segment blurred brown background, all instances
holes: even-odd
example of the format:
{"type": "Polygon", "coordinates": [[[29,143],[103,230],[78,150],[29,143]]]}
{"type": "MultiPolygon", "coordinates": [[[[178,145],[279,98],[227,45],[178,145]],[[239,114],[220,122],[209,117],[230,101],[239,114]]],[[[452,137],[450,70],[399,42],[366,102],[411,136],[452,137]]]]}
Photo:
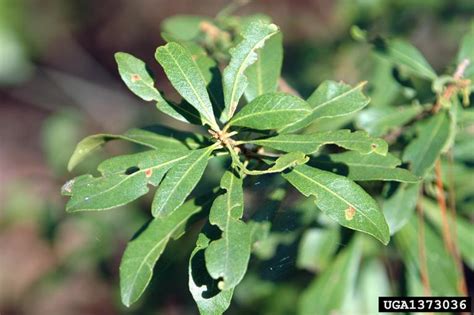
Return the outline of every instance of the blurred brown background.
{"type": "MultiPolygon", "coordinates": [[[[146,213],[146,200],[112,213],[69,215],[64,214],[64,199],[59,195],[60,187],[71,175],[66,172],[65,165],[75,145],[83,136],[96,132],[123,132],[129,128],[159,122],[184,127],[158,113],[153,106],[133,97],[120,81],[112,54],[118,51],[126,51],[144,59],[156,73],[159,88],[171,94],[171,89],[153,58],[154,51],[163,41],[160,37],[160,24],[163,19],[178,14],[214,15],[230,2],[221,0],[101,0],[0,0],[0,300],[0,314],[115,314],[126,313],[149,314],[176,314],[193,313],[193,303],[186,289],[186,275],[178,275],[185,280],[171,283],[164,294],[162,287],[152,290],[146,301],[129,311],[120,305],[118,290],[118,264],[125,242],[142,223],[146,213]]],[[[364,56],[368,53],[350,40],[349,27],[354,24],[385,34],[406,36],[416,44],[438,70],[446,67],[457,49],[458,36],[474,13],[474,0],[420,0],[378,0],[257,0],[237,10],[238,14],[264,13],[272,17],[275,23],[281,26],[285,41],[284,77],[305,96],[323,79],[341,79],[353,83],[365,77],[364,56]]],[[[124,145],[112,145],[103,156],[125,151],[124,145]]],[[[168,267],[169,277],[183,272],[184,266],[168,267]]],[[[157,281],[168,280],[165,275],[157,281]]],[[[76,173],[87,170],[85,166],[76,173]]]]}

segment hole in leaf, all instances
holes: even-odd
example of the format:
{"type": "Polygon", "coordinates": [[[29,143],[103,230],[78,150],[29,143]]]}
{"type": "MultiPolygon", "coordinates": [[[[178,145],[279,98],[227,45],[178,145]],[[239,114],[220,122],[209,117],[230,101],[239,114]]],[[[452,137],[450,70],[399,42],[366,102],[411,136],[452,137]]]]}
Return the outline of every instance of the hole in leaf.
{"type": "Polygon", "coordinates": [[[125,170],[125,173],[126,175],[130,175],[134,173],[139,171],[140,169],[140,168],[136,166],[132,166],[125,170]]]}
{"type": "Polygon", "coordinates": [[[191,261],[192,278],[197,286],[201,287],[206,285],[207,290],[202,292],[202,297],[208,299],[213,297],[217,295],[220,291],[218,288],[218,280],[213,279],[209,274],[206,268],[205,263],[205,250],[199,250],[194,256],[191,261]]]}

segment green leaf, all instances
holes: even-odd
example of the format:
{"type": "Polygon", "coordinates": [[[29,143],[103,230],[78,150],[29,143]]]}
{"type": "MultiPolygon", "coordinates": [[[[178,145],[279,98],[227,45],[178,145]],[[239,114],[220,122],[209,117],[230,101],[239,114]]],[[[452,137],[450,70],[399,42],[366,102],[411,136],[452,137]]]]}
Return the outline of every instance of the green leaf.
{"type": "MultiPolygon", "coordinates": [[[[456,141],[453,148],[454,154],[455,159],[459,161],[464,161],[468,162],[470,161],[474,161],[474,143],[472,140],[472,135],[468,132],[460,133],[458,129],[458,134],[456,134],[456,141]]],[[[469,130],[469,126],[465,129],[469,130]]]]}
{"type": "Polygon", "coordinates": [[[241,42],[235,47],[230,50],[231,58],[229,65],[225,69],[223,75],[223,85],[225,105],[225,109],[222,116],[223,121],[228,121],[233,115],[240,99],[247,87],[248,81],[245,75],[246,69],[256,61],[257,57],[256,50],[263,47],[265,41],[278,32],[278,26],[258,20],[249,24],[249,26],[245,28],[241,34],[243,38],[241,42]]]}
{"type": "Polygon", "coordinates": [[[202,202],[198,202],[194,199],[185,203],[170,215],[164,219],[160,218],[153,219],[145,225],[143,230],[129,242],[122,258],[120,265],[120,286],[122,303],[128,307],[139,299],[151,280],[154,266],[164,250],[168,242],[175,232],[183,227],[191,216],[202,209],[202,202]]]}
{"type": "Polygon", "coordinates": [[[308,99],[307,101],[312,108],[311,113],[305,117],[285,127],[280,129],[280,133],[291,133],[303,128],[316,121],[323,118],[331,118],[345,116],[356,112],[363,108],[369,103],[370,99],[363,94],[362,90],[366,82],[363,82],[354,87],[340,82],[326,81],[322,83],[308,99]]]}
{"type": "Polygon", "coordinates": [[[370,137],[366,132],[360,131],[351,132],[350,130],[335,130],[337,131],[318,132],[307,134],[297,135],[299,134],[284,134],[273,137],[248,141],[250,143],[286,152],[297,151],[307,154],[312,154],[318,151],[323,145],[330,144],[334,144],[346,149],[358,151],[363,154],[376,153],[382,155],[387,154],[388,146],[384,140],[370,137]]]}
{"type": "Polygon", "coordinates": [[[450,120],[446,112],[441,112],[418,124],[418,137],[414,140],[412,140],[405,150],[403,156],[404,161],[410,162],[411,172],[417,176],[424,177],[428,171],[432,168],[435,162],[438,158],[446,144],[450,135],[450,120]]]}
{"type": "Polygon", "coordinates": [[[360,271],[353,297],[352,298],[345,308],[345,314],[349,313],[358,314],[379,314],[378,307],[378,297],[383,296],[392,296],[394,295],[391,289],[390,279],[387,273],[384,263],[381,259],[374,258],[370,258],[364,261],[362,268],[359,268],[360,271]]]}
{"type": "Polygon", "coordinates": [[[190,52],[184,47],[177,43],[171,42],[164,46],[158,47],[155,54],[156,60],[160,63],[173,86],[181,95],[189,103],[200,112],[204,120],[208,125],[216,130],[219,129],[215,119],[211,102],[206,89],[206,83],[202,73],[195,61],[194,61],[190,52]]]}
{"type": "Polygon", "coordinates": [[[359,247],[355,239],[346,249],[343,250],[337,257],[333,264],[315,279],[302,294],[299,302],[298,313],[302,315],[311,314],[317,315],[330,314],[336,314],[343,306],[344,301],[352,294],[354,287],[361,255],[359,247]]]}
{"type": "Polygon", "coordinates": [[[161,25],[162,30],[167,34],[169,34],[175,38],[175,40],[184,41],[191,41],[197,38],[201,32],[200,26],[203,21],[209,21],[209,18],[201,16],[185,15],[175,15],[165,19],[161,25]]]}
{"type": "Polygon", "coordinates": [[[403,184],[398,187],[396,191],[384,201],[382,206],[383,212],[389,226],[390,234],[393,235],[398,231],[405,226],[412,216],[415,210],[420,192],[420,184],[403,184]]]}
{"type": "Polygon", "coordinates": [[[369,87],[371,102],[371,106],[380,107],[393,105],[400,94],[402,90],[402,86],[397,81],[393,74],[393,66],[391,62],[375,53],[371,53],[369,57],[372,64],[371,67],[372,70],[369,77],[368,76],[369,87]]]}
{"type": "Polygon", "coordinates": [[[295,166],[305,164],[309,159],[304,153],[300,152],[290,152],[288,153],[283,155],[278,158],[275,162],[266,172],[268,173],[281,172],[288,168],[295,167],[295,166]]]}
{"type": "Polygon", "coordinates": [[[307,163],[309,159],[304,153],[300,152],[290,152],[280,156],[274,162],[269,159],[264,159],[263,161],[268,164],[273,164],[270,168],[263,170],[247,170],[245,173],[249,175],[260,175],[272,173],[279,173],[289,168],[293,168],[293,167],[307,163]]]}
{"type": "Polygon", "coordinates": [[[419,105],[413,105],[409,107],[375,107],[362,111],[357,118],[357,123],[358,127],[367,131],[370,135],[378,137],[383,136],[393,129],[404,125],[413,119],[422,112],[423,108],[419,105]]]}
{"type": "Polygon", "coordinates": [[[195,149],[201,146],[205,139],[202,135],[178,130],[157,125],[140,128],[134,128],[127,131],[123,134],[123,136],[138,144],[141,144],[157,150],[172,151],[186,149],[195,149]]]}
{"type": "Polygon", "coordinates": [[[248,67],[245,74],[248,79],[248,85],[245,91],[245,96],[248,102],[261,95],[268,93],[275,92],[277,89],[278,81],[280,76],[283,58],[283,51],[282,36],[280,32],[279,32],[267,40],[264,47],[257,51],[257,58],[254,64],[248,67]]]}
{"type": "Polygon", "coordinates": [[[216,145],[213,145],[206,148],[192,151],[186,158],[182,160],[169,171],[157,190],[152,203],[152,213],[154,217],[164,217],[170,214],[181,205],[197,184],[201,178],[207,165],[210,154],[215,149],[216,145]]]}
{"type": "Polygon", "coordinates": [[[98,168],[102,175],[101,177],[94,177],[90,175],[83,175],[76,178],[66,184],[65,193],[71,196],[66,206],[66,210],[71,212],[76,211],[81,211],[104,210],[120,206],[128,203],[147,193],[148,191],[148,184],[157,185],[169,169],[175,164],[184,162],[190,153],[187,150],[183,151],[163,152],[154,150],[135,154],[116,157],[105,161],[100,164],[98,168]]]}
{"type": "Polygon", "coordinates": [[[409,71],[411,75],[430,80],[436,79],[437,75],[433,69],[416,47],[404,40],[400,39],[393,40],[387,40],[376,43],[376,50],[397,66],[400,66],[409,71]]]}
{"type": "MultiPolygon", "coordinates": [[[[425,248],[424,250],[431,294],[434,296],[454,296],[459,294],[457,287],[457,269],[454,261],[451,255],[447,252],[442,239],[439,234],[434,231],[428,223],[423,225],[425,238],[422,240],[422,244],[425,248]]],[[[397,232],[394,237],[395,243],[399,251],[402,255],[405,265],[413,267],[420,271],[420,252],[421,250],[419,238],[419,233],[420,229],[419,222],[413,215],[404,228],[397,232]]]]}
{"type": "Polygon", "coordinates": [[[154,81],[150,72],[143,61],[127,53],[121,52],[115,53],[115,59],[117,63],[120,76],[130,90],[135,94],[144,100],[147,101],[157,100],[162,98],[158,90],[154,86],[154,81]]]}
{"type": "Polygon", "coordinates": [[[191,255],[189,262],[188,272],[189,276],[189,288],[192,295],[197,304],[201,314],[206,315],[222,314],[230,305],[233,293],[233,289],[225,291],[219,291],[215,292],[216,281],[210,277],[206,270],[204,252],[208,247],[210,240],[204,233],[199,234],[196,246],[191,255]]]}
{"type": "Polygon", "coordinates": [[[333,220],[346,227],[372,235],[386,245],[389,240],[389,230],[385,219],[376,202],[358,185],[345,177],[341,176],[305,165],[301,165],[294,168],[291,172],[281,175],[304,195],[308,197],[313,195],[316,199],[315,203],[321,210],[333,220]]]}
{"type": "Polygon", "coordinates": [[[297,263],[298,268],[305,269],[315,272],[317,271],[324,270],[331,262],[332,264],[333,257],[340,243],[340,236],[338,228],[333,227],[327,229],[315,228],[309,229],[305,231],[299,245],[297,263]]]}
{"type": "Polygon", "coordinates": [[[127,53],[120,52],[115,54],[115,58],[117,63],[120,76],[130,90],[136,95],[146,101],[157,101],[156,105],[158,109],[176,119],[185,122],[190,122],[189,116],[195,116],[195,114],[186,110],[186,108],[178,108],[176,105],[168,103],[161,95],[159,91],[154,86],[154,81],[151,72],[143,61],[127,53]]]}
{"type": "Polygon", "coordinates": [[[295,96],[283,93],[267,93],[256,98],[240,110],[229,123],[232,126],[246,127],[260,130],[273,129],[277,129],[286,125],[290,122],[301,118],[307,115],[310,111],[309,105],[303,100],[295,96]]]}
{"type": "Polygon", "coordinates": [[[149,147],[153,149],[165,151],[184,150],[188,148],[194,148],[198,145],[196,140],[203,140],[190,133],[186,133],[171,129],[162,128],[158,129],[150,128],[148,129],[133,129],[129,130],[122,135],[108,134],[99,134],[86,137],[78,143],[68,163],[68,170],[70,171],[92,153],[102,147],[108,142],[114,140],[123,140],[149,147]]]}
{"type": "Polygon", "coordinates": [[[181,41],[176,38],[166,34],[164,39],[168,42],[178,42],[189,51],[193,59],[197,65],[207,86],[207,89],[211,100],[214,106],[214,110],[217,117],[219,116],[223,109],[224,105],[224,101],[222,87],[222,80],[220,71],[215,60],[210,57],[204,48],[195,42],[181,41]]]}
{"type": "Polygon", "coordinates": [[[466,59],[470,62],[464,72],[464,77],[468,79],[474,80],[474,22],[471,22],[471,26],[469,32],[463,36],[459,49],[457,56],[457,63],[460,64],[466,59]]]}
{"type": "MultiPolygon", "coordinates": [[[[456,227],[456,233],[454,233],[454,223],[451,217],[450,224],[450,228],[452,235],[457,235],[457,244],[464,261],[472,271],[474,268],[474,231],[472,228],[472,223],[460,216],[455,217],[456,227]]],[[[442,229],[442,221],[441,212],[438,205],[426,198],[423,201],[423,206],[426,214],[430,221],[434,223],[434,224],[441,233],[442,229]]]]}
{"type": "Polygon", "coordinates": [[[242,279],[246,272],[251,250],[251,230],[241,219],[243,212],[243,198],[242,179],[238,177],[229,170],[223,176],[221,182],[221,186],[226,192],[216,198],[210,212],[209,219],[210,223],[218,226],[223,233],[221,238],[211,242],[205,252],[207,270],[213,279],[221,279],[218,284],[218,288],[225,291],[234,288],[242,279]]]}
{"type": "Polygon", "coordinates": [[[351,179],[357,181],[375,181],[375,180],[404,182],[413,183],[420,181],[420,178],[415,176],[405,169],[397,168],[402,162],[388,152],[386,156],[375,154],[366,154],[364,155],[354,151],[336,154],[332,154],[325,156],[320,156],[314,160],[314,166],[346,176],[351,179]]]}

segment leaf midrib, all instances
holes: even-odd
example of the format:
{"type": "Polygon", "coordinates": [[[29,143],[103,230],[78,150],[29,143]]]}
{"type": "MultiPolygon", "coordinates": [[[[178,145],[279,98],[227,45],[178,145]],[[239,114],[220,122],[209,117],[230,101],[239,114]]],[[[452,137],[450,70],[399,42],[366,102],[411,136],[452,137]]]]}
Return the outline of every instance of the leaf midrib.
{"type": "MultiPolygon", "coordinates": [[[[166,205],[168,202],[171,196],[176,190],[181,183],[187,176],[191,169],[192,170],[195,166],[195,165],[208,155],[208,153],[214,149],[214,146],[210,146],[207,150],[205,150],[203,154],[190,165],[181,177],[175,184],[172,188],[170,192],[168,193],[166,198],[162,205],[166,205]]],[[[159,213],[163,211],[164,207],[165,206],[162,206],[158,208],[157,213],[159,213]]],[[[186,157],[188,157],[192,154],[190,154],[186,157]]]]}
{"type": "Polygon", "coordinates": [[[256,49],[270,37],[277,33],[277,31],[274,31],[269,34],[259,41],[254,45],[252,47],[246,55],[243,61],[241,62],[235,77],[234,83],[232,85],[231,96],[229,102],[229,116],[233,115],[237,106],[238,102],[237,100],[234,100],[237,87],[240,81],[244,75],[243,73],[245,68],[246,68],[251,65],[246,65],[249,57],[254,53],[256,49]],[[234,103],[236,104],[234,107],[234,103]]]}
{"type": "MultiPolygon", "coordinates": [[[[197,98],[203,110],[207,120],[212,124],[212,120],[213,114],[210,113],[207,107],[207,106],[195,89],[193,85],[189,80],[186,74],[183,70],[177,59],[170,53],[169,49],[170,48],[165,46],[166,51],[170,57],[171,57],[181,73],[190,87],[193,92],[193,93],[197,98]]],[[[210,100],[208,105],[212,107],[210,100]]],[[[202,79],[202,75],[201,73],[201,77],[202,79]]],[[[200,72],[199,68],[198,71],[200,72]]]]}
{"type": "MultiPolygon", "coordinates": [[[[417,168],[419,167],[421,162],[425,159],[425,155],[429,148],[440,131],[440,129],[444,119],[442,116],[440,120],[439,118],[438,121],[434,128],[436,132],[431,132],[429,138],[428,137],[429,140],[426,145],[423,145],[421,150],[422,154],[417,154],[417,157],[424,157],[421,159],[415,160],[416,164],[417,168]]],[[[412,165],[415,165],[415,163],[412,163],[412,165]]]]}
{"type": "MultiPolygon", "coordinates": [[[[132,174],[127,176],[116,184],[112,186],[107,189],[100,192],[94,195],[89,196],[89,198],[93,198],[108,192],[112,190],[121,185],[128,180],[148,170],[154,170],[159,169],[170,164],[175,163],[189,156],[189,154],[178,158],[165,162],[162,164],[148,168],[141,170],[138,171],[132,174]]],[[[83,202],[82,199],[81,202],[76,204],[75,207],[83,202]]],[[[113,173],[109,175],[116,175],[119,173],[113,173]]],[[[103,208],[106,209],[108,208],[103,208]]]]}
{"type": "Polygon", "coordinates": [[[224,266],[224,270],[227,272],[228,271],[229,251],[230,253],[229,246],[229,241],[228,232],[227,232],[229,228],[231,217],[231,212],[233,208],[231,205],[232,192],[234,183],[234,175],[232,175],[231,178],[229,188],[227,191],[228,196],[227,197],[227,216],[226,221],[225,228],[223,232],[225,233],[225,245],[227,250],[225,252],[226,257],[224,266]]]}
{"type": "MultiPolygon", "coordinates": [[[[393,52],[406,61],[410,62],[411,61],[420,66],[426,71],[427,71],[431,74],[429,74],[429,78],[437,77],[433,70],[427,67],[427,66],[420,62],[414,59],[413,59],[408,55],[407,55],[401,51],[392,47],[391,46],[391,51],[393,52]]],[[[414,71],[417,71],[413,69],[411,69],[414,71]]]]}
{"type": "Polygon", "coordinates": [[[283,113],[287,112],[291,113],[292,112],[309,112],[309,110],[303,108],[301,109],[269,109],[265,111],[255,112],[244,115],[239,117],[232,122],[234,124],[239,121],[250,118],[251,117],[266,116],[270,113],[268,112],[274,113],[280,115],[283,113]]]}
{"type": "MultiPolygon", "coordinates": [[[[364,82],[360,83],[356,86],[342,93],[337,96],[322,103],[318,106],[315,106],[310,112],[307,116],[295,122],[294,123],[283,128],[282,131],[286,130],[296,125],[308,117],[309,117],[317,111],[327,106],[331,103],[335,102],[341,98],[346,96],[357,90],[361,89],[361,88],[367,83],[364,82]]],[[[354,112],[356,111],[352,111],[352,112],[345,113],[344,115],[349,114],[354,112]]],[[[322,117],[326,117],[328,116],[324,116],[322,117]]],[[[364,95],[363,96],[366,98],[364,95]]]]}
{"type": "MultiPolygon", "coordinates": [[[[138,276],[138,275],[143,267],[143,266],[147,264],[148,259],[151,255],[163,242],[167,243],[172,234],[189,218],[187,216],[181,220],[166,234],[165,235],[148,253],[144,258],[141,263],[133,277],[132,286],[129,286],[129,289],[127,293],[130,296],[133,289],[132,287],[135,283],[138,276]]],[[[146,287],[144,286],[142,290],[139,292],[138,296],[140,296],[143,291],[144,291],[146,287]]],[[[152,267],[150,265],[149,270],[152,271],[152,267]]]]}

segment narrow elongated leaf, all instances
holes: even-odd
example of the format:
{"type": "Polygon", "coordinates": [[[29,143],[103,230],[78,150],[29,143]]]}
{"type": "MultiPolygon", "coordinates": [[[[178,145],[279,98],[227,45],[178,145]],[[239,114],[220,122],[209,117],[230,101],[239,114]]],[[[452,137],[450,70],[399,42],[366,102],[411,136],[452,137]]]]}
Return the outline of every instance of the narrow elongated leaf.
{"type": "MultiPolygon", "coordinates": [[[[450,230],[454,236],[454,233],[457,237],[457,245],[464,261],[471,269],[474,269],[474,231],[472,228],[472,223],[460,216],[455,217],[455,227],[451,218],[450,230]],[[456,228],[456,235],[454,232],[454,228],[456,228]]],[[[423,206],[426,214],[430,221],[434,223],[441,234],[442,228],[442,219],[441,212],[438,205],[426,198],[423,201],[423,206]]]]}
{"type": "Polygon", "coordinates": [[[300,268],[309,270],[314,272],[325,269],[331,262],[332,264],[333,257],[340,243],[340,238],[338,226],[326,229],[315,228],[309,229],[304,233],[299,246],[297,262],[297,266],[300,268]]]}
{"type": "Polygon", "coordinates": [[[206,84],[209,95],[212,102],[215,115],[219,117],[223,110],[224,106],[224,102],[221,73],[215,60],[209,56],[204,48],[195,42],[185,41],[180,40],[179,37],[171,36],[168,32],[161,35],[168,42],[177,42],[188,50],[199,69],[206,84]]]}
{"type": "Polygon", "coordinates": [[[422,112],[423,108],[419,105],[411,105],[413,106],[396,108],[390,107],[375,107],[362,111],[357,118],[357,123],[359,127],[367,131],[370,135],[378,137],[385,135],[390,131],[405,124],[422,112]]]}
{"type": "Polygon", "coordinates": [[[405,225],[413,216],[420,192],[420,184],[401,184],[391,196],[384,201],[382,206],[383,212],[389,226],[390,234],[393,235],[405,226],[405,225]]]}
{"type": "Polygon", "coordinates": [[[145,129],[130,129],[122,135],[108,134],[99,134],[86,137],[78,143],[68,163],[68,170],[70,171],[91,154],[102,147],[108,142],[114,140],[123,140],[149,147],[156,150],[169,151],[177,150],[181,151],[186,149],[189,147],[196,147],[198,143],[192,138],[198,138],[197,136],[170,129],[157,131],[160,133],[145,129]]]}
{"type": "Polygon", "coordinates": [[[294,132],[307,126],[318,119],[340,117],[354,113],[362,109],[369,103],[370,99],[363,94],[362,90],[365,84],[365,81],[354,87],[340,82],[326,81],[322,83],[308,99],[307,101],[312,108],[311,113],[305,117],[286,126],[280,129],[280,133],[289,133],[294,132]]]}
{"type": "Polygon", "coordinates": [[[359,269],[360,276],[359,274],[353,297],[346,305],[345,309],[340,313],[349,314],[380,314],[378,310],[378,298],[381,296],[393,296],[390,280],[385,266],[381,259],[371,258],[363,262],[363,266],[359,269]]]}
{"type": "Polygon", "coordinates": [[[170,214],[181,205],[197,184],[202,176],[207,165],[210,153],[217,147],[214,145],[206,148],[193,151],[184,159],[170,170],[160,185],[154,197],[152,205],[152,213],[154,217],[164,217],[170,214]]]}
{"type": "Polygon", "coordinates": [[[409,144],[405,150],[403,156],[403,160],[411,163],[410,164],[412,173],[418,176],[423,177],[433,166],[436,160],[445,146],[450,136],[450,121],[448,115],[444,112],[440,112],[421,124],[418,125],[419,127],[418,137],[409,144]]]}
{"type": "Polygon", "coordinates": [[[154,86],[154,81],[144,62],[130,54],[122,52],[115,53],[115,59],[117,63],[119,72],[122,79],[130,90],[135,94],[144,100],[147,101],[157,100],[162,98],[158,90],[154,86]]]}
{"type": "Polygon", "coordinates": [[[120,76],[129,89],[136,95],[146,101],[156,101],[156,105],[159,110],[178,120],[185,122],[191,122],[190,117],[196,116],[196,114],[188,111],[186,108],[179,108],[173,104],[167,102],[160,93],[154,86],[154,82],[150,70],[148,69],[143,61],[127,53],[120,52],[115,54],[115,58],[117,63],[120,76]]]}
{"type": "Polygon", "coordinates": [[[257,59],[254,64],[249,67],[245,72],[245,74],[248,79],[248,85],[245,91],[245,96],[248,102],[252,101],[255,98],[266,93],[270,93],[276,91],[281,71],[283,56],[282,34],[279,32],[267,40],[263,48],[257,50],[257,59]]]}
{"type": "Polygon", "coordinates": [[[397,81],[393,74],[393,66],[391,62],[375,53],[371,53],[369,57],[372,63],[371,68],[373,69],[369,78],[368,81],[370,85],[370,90],[371,106],[374,107],[390,106],[394,104],[398,95],[400,94],[402,87],[397,81]]]}
{"type": "Polygon", "coordinates": [[[190,132],[186,132],[170,128],[155,125],[142,128],[134,128],[127,131],[122,135],[134,141],[135,143],[144,145],[157,150],[169,151],[186,149],[194,149],[200,147],[204,140],[204,136],[190,132]]]}
{"type": "Polygon", "coordinates": [[[426,79],[432,80],[436,79],[437,75],[433,69],[416,47],[404,40],[400,39],[393,40],[380,41],[376,47],[377,51],[381,53],[385,57],[398,66],[401,66],[415,76],[426,79]]]}
{"type": "Polygon", "coordinates": [[[470,161],[474,161],[474,141],[472,141],[472,136],[469,132],[463,133],[458,132],[456,135],[456,141],[453,149],[454,156],[456,160],[469,162],[470,161]]]}
{"type": "Polygon", "coordinates": [[[210,98],[214,105],[214,110],[217,118],[222,112],[224,108],[224,100],[221,73],[216,62],[209,56],[204,48],[195,43],[186,42],[182,44],[189,50],[192,55],[193,59],[196,63],[199,68],[207,87],[210,98]]]}
{"type": "Polygon", "coordinates": [[[120,266],[120,280],[121,298],[124,305],[129,306],[139,299],[151,280],[154,266],[164,250],[169,240],[177,230],[183,227],[191,216],[202,209],[202,205],[198,203],[194,199],[185,203],[165,219],[159,218],[154,219],[146,224],[143,231],[137,236],[129,242],[122,258],[120,266]]]}
{"type": "Polygon", "coordinates": [[[357,242],[353,243],[339,254],[333,264],[314,280],[302,294],[299,302],[298,313],[302,315],[311,314],[318,315],[338,313],[341,309],[345,300],[351,295],[354,289],[358,266],[359,266],[361,253],[357,242]]]}
{"type": "Polygon", "coordinates": [[[300,152],[289,152],[279,157],[274,161],[267,159],[262,160],[267,164],[272,165],[272,166],[264,170],[251,170],[249,175],[260,175],[272,173],[278,173],[282,172],[287,169],[300,165],[307,163],[310,159],[304,153],[300,152]]]}
{"type": "Polygon", "coordinates": [[[225,194],[217,197],[211,209],[209,217],[210,223],[219,227],[223,233],[220,239],[211,242],[205,252],[207,270],[212,277],[217,280],[222,279],[218,284],[219,289],[224,290],[228,290],[234,288],[242,279],[247,269],[248,262],[250,257],[251,243],[251,230],[241,219],[243,212],[243,198],[242,179],[238,177],[230,171],[227,171],[222,178],[220,187],[226,190],[225,194]]]}
{"type": "Polygon", "coordinates": [[[243,40],[235,47],[230,50],[231,58],[229,65],[225,69],[223,75],[223,85],[225,105],[225,109],[222,116],[222,121],[228,121],[233,115],[237,107],[239,101],[247,86],[248,82],[245,72],[247,68],[255,62],[257,58],[256,50],[263,47],[265,41],[278,32],[278,26],[258,20],[249,24],[244,30],[242,34],[243,40]]]}
{"type": "Polygon", "coordinates": [[[457,57],[457,63],[460,64],[466,59],[470,62],[464,72],[464,77],[469,79],[474,80],[474,23],[471,23],[471,26],[469,32],[463,36],[457,57]]]}
{"type": "Polygon", "coordinates": [[[314,166],[346,176],[352,180],[361,181],[371,181],[376,180],[405,182],[414,183],[419,181],[421,179],[411,174],[407,169],[397,168],[402,162],[394,156],[388,153],[384,156],[376,154],[366,154],[364,155],[354,151],[337,154],[331,154],[327,156],[321,156],[314,160],[314,166]]]}
{"type": "Polygon", "coordinates": [[[281,172],[288,168],[295,167],[295,166],[305,164],[309,159],[304,153],[300,152],[290,152],[288,153],[283,155],[278,158],[275,162],[266,172],[270,173],[281,172]]]}
{"type": "Polygon", "coordinates": [[[294,168],[291,172],[281,175],[287,180],[305,196],[314,196],[317,206],[329,217],[345,227],[364,232],[373,236],[386,245],[389,240],[389,230],[385,219],[376,202],[358,185],[345,177],[341,176],[304,165],[301,165],[294,168]]]}
{"type": "Polygon", "coordinates": [[[191,255],[188,268],[189,280],[188,284],[191,293],[198,306],[199,310],[202,315],[206,315],[223,314],[224,312],[230,305],[233,293],[233,289],[222,291],[216,291],[216,281],[210,277],[206,270],[204,252],[208,247],[210,240],[204,233],[199,234],[196,246],[191,255]]]}
{"type": "Polygon", "coordinates": [[[199,111],[206,123],[217,131],[218,127],[214,115],[211,102],[206,89],[206,83],[200,70],[189,51],[180,44],[172,42],[164,46],[158,47],[154,56],[163,68],[168,78],[174,87],[181,95],[188,102],[199,111]]]}
{"type": "Polygon", "coordinates": [[[334,144],[349,150],[354,150],[364,154],[375,153],[385,155],[388,150],[388,145],[384,140],[370,137],[366,132],[360,131],[352,132],[349,130],[338,130],[334,131],[319,132],[308,134],[284,134],[268,138],[249,141],[251,143],[286,152],[297,151],[307,154],[312,154],[318,151],[323,145],[330,144],[334,144]]]}
{"type": "Polygon", "coordinates": [[[283,93],[268,93],[256,98],[248,104],[234,116],[229,125],[245,127],[261,130],[270,129],[277,129],[286,125],[290,122],[301,118],[307,115],[310,111],[310,106],[303,100],[295,96],[283,93]]]}
{"type": "MultiPolygon", "coordinates": [[[[436,233],[429,224],[424,224],[424,238],[421,245],[425,247],[424,251],[426,259],[426,264],[430,287],[431,294],[434,296],[451,296],[458,295],[457,278],[456,266],[452,256],[447,252],[440,235],[436,233]]],[[[421,249],[419,239],[419,221],[412,216],[404,228],[397,232],[394,237],[395,243],[399,251],[402,255],[405,265],[413,267],[419,272],[421,264],[420,261],[420,253],[421,249]]]]}
{"type": "Polygon", "coordinates": [[[173,36],[176,40],[183,41],[191,41],[198,37],[200,33],[200,24],[205,21],[209,21],[208,17],[201,16],[187,15],[174,15],[174,16],[167,18],[162,22],[161,27],[164,32],[173,36]]]}
{"type": "Polygon", "coordinates": [[[72,196],[66,205],[66,211],[104,210],[120,206],[128,203],[147,193],[148,191],[148,184],[157,185],[169,169],[178,162],[184,161],[189,154],[188,150],[183,151],[163,152],[153,150],[131,155],[121,156],[110,159],[103,162],[99,165],[99,169],[102,173],[102,177],[94,177],[91,175],[83,175],[78,177],[67,183],[65,190],[66,194],[72,196]]]}

